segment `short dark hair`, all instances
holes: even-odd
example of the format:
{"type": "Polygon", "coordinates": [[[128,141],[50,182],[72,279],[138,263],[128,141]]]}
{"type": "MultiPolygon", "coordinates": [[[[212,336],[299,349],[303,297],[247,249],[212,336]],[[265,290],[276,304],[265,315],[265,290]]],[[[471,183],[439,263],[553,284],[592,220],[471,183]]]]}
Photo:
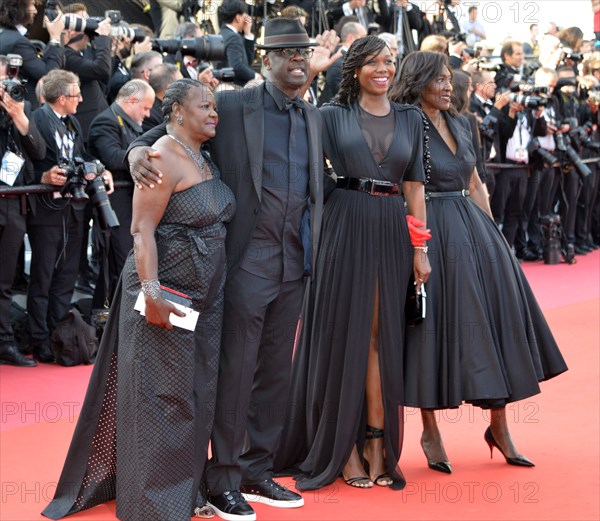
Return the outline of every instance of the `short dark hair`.
{"type": "Polygon", "coordinates": [[[228,24],[232,22],[238,14],[245,14],[249,11],[245,2],[241,0],[225,0],[218,8],[217,12],[220,24],[228,24]]]}
{"type": "MultiPolygon", "coordinates": [[[[442,53],[427,51],[417,51],[409,54],[405,57],[400,67],[398,74],[398,80],[396,84],[390,92],[390,99],[399,103],[418,105],[421,100],[421,96],[427,86],[441,73],[444,66],[450,71],[451,77],[453,77],[453,72],[449,66],[448,56],[442,53]]],[[[451,105],[448,112],[455,116],[456,109],[451,105]]]]}
{"type": "Polygon", "coordinates": [[[140,75],[147,63],[148,63],[154,58],[158,57],[163,58],[162,54],[156,51],[147,51],[135,55],[132,60],[130,69],[131,73],[132,79],[137,79],[140,75]]]}
{"type": "Polygon", "coordinates": [[[78,2],[77,3],[73,3],[69,5],[64,6],[62,10],[63,14],[71,14],[82,11],[87,13],[88,11],[87,7],[84,3],[78,2]]]}
{"type": "Polygon", "coordinates": [[[156,93],[162,92],[174,81],[176,72],[179,72],[179,68],[174,64],[164,63],[159,65],[152,70],[150,74],[149,83],[156,93]]]}
{"type": "Polygon", "coordinates": [[[507,40],[502,45],[500,54],[503,61],[506,55],[511,56],[513,55],[513,48],[516,44],[517,45],[522,47],[522,43],[518,41],[514,40],[507,40]]]}
{"type": "Polygon", "coordinates": [[[3,0],[0,3],[0,26],[3,27],[11,28],[24,23],[29,20],[29,16],[27,12],[27,8],[28,0],[3,0]]]}

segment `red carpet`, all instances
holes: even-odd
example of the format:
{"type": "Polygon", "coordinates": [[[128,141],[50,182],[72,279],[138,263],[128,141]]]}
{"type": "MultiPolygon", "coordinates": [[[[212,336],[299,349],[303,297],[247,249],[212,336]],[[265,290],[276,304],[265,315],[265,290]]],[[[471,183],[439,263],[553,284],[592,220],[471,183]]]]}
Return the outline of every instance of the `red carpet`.
{"type": "MultiPolygon", "coordinates": [[[[420,419],[417,409],[406,410],[406,433],[401,465],[409,484],[404,491],[396,492],[377,487],[370,490],[359,490],[348,487],[340,480],[328,488],[304,494],[305,506],[300,509],[281,510],[262,505],[255,506],[259,521],[280,520],[382,520],[596,520],[600,519],[600,414],[599,356],[600,338],[600,251],[578,258],[578,264],[549,266],[538,263],[523,265],[570,368],[568,372],[542,385],[542,394],[507,408],[513,436],[521,452],[537,464],[531,469],[508,466],[496,450],[492,461],[483,437],[487,422],[486,413],[470,406],[440,413],[441,430],[455,473],[445,475],[429,470],[419,445],[420,419]]],[[[25,369],[0,366],[0,521],[46,519],[38,514],[52,498],[92,367],[67,368],[52,366],[25,369]]],[[[75,520],[115,520],[115,503],[111,502],[71,517],[75,520]]]]}

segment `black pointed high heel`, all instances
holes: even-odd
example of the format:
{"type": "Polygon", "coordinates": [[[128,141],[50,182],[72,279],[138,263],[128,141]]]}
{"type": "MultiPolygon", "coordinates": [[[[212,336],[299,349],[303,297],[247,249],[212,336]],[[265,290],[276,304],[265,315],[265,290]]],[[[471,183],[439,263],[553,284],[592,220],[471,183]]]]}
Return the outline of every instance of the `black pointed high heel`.
{"type": "MultiPolygon", "coordinates": [[[[391,477],[388,473],[383,473],[370,480],[376,485],[386,487],[391,486],[393,481],[391,477]]],[[[371,440],[384,437],[384,431],[381,429],[375,428],[367,424],[365,440],[371,440]]],[[[366,472],[370,475],[370,465],[368,459],[365,457],[363,449],[363,453],[364,467],[366,472]]]]}
{"type": "Polygon", "coordinates": [[[433,461],[429,459],[427,455],[424,446],[423,439],[421,436],[421,446],[426,457],[427,461],[428,467],[432,470],[448,474],[452,474],[452,467],[450,462],[446,460],[447,461],[433,461]]]}
{"type": "Polygon", "coordinates": [[[524,456],[514,457],[510,458],[506,456],[496,441],[491,431],[491,427],[488,427],[484,434],[484,438],[490,449],[490,457],[492,460],[493,454],[493,449],[494,447],[498,449],[504,457],[507,463],[511,465],[527,467],[535,467],[535,464],[524,456]]]}

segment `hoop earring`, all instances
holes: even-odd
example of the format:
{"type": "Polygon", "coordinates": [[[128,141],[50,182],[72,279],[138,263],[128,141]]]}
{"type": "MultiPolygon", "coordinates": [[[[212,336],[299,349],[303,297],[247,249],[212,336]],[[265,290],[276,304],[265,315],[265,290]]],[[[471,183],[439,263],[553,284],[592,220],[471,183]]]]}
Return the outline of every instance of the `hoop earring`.
{"type": "Polygon", "coordinates": [[[180,115],[177,119],[177,122],[179,126],[183,125],[183,117],[180,115]]]}

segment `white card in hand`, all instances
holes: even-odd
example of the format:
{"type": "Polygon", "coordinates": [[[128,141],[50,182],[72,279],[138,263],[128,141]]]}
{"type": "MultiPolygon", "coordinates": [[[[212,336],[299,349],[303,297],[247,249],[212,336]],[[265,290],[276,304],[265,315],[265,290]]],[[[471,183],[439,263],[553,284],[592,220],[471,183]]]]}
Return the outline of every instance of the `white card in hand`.
{"type": "MultiPolygon", "coordinates": [[[[169,319],[172,325],[191,331],[194,331],[199,317],[199,312],[180,304],[169,301],[178,309],[186,314],[183,318],[171,313],[169,319]]],[[[145,316],[145,299],[144,294],[140,291],[133,310],[139,311],[142,316],[145,316]]]]}

